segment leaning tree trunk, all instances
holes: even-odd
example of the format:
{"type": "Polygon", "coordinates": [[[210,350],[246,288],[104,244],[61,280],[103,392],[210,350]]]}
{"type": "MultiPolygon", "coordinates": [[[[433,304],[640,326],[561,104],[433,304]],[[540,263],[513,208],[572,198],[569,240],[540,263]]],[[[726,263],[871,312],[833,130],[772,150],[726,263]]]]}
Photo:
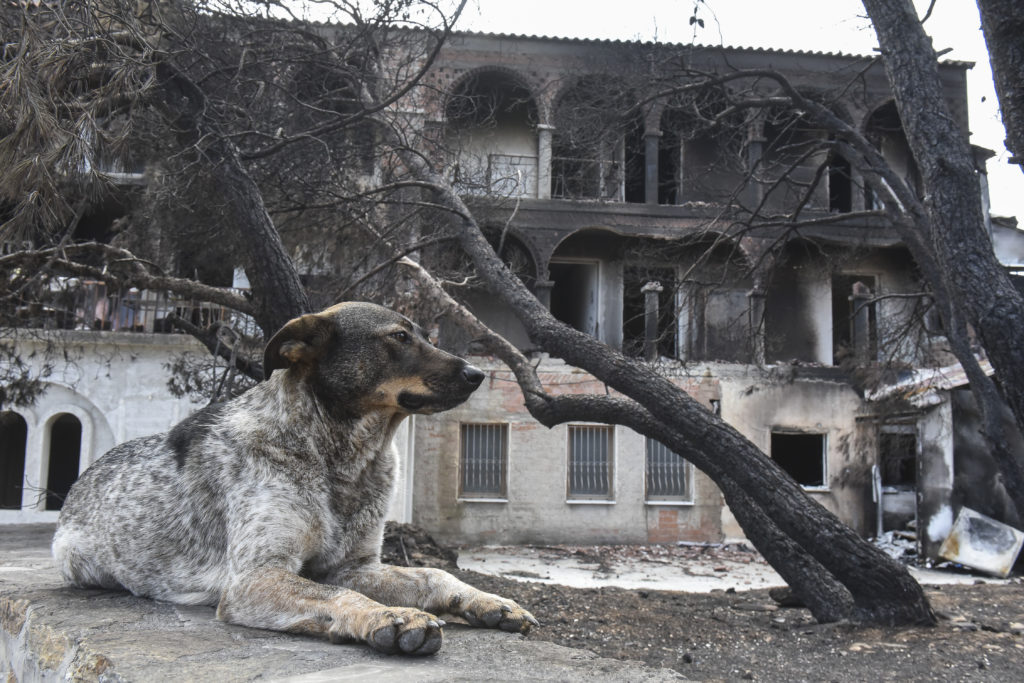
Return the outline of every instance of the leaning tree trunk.
{"type": "MultiPolygon", "coordinates": [[[[760,509],[737,515],[755,545],[766,550],[768,559],[787,579],[795,582],[793,589],[804,597],[825,589],[845,600],[835,584],[842,584],[852,597],[853,609],[847,616],[863,621],[888,624],[934,623],[934,617],[923,591],[904,567],[868,543],[806,494],[788,475],[736,430],[711,413],[647,364],[624,356],[592,338],[559,322],[498,259],[467,207],[449,184],[429,167],[423,157],[404,147],[396,133],[384,124],[383,131],[388,134],[415,178],[433,188],[436,204],[449,208],[460,220],[456,238],[492,294],[511,308],[526,328],[531,339],[553,355],[587,371],[641,406],[661,428],[616,405],[601,414],[600,407],[611,402],[592,401],[587,419],[626,425],[661,441],[722,484],[739,506],[747,502],[736,487],[760,509]],[[782,535],[793,541],[780,548],[775,543],[782,535]],[[758,526],[757,520],[769,519],[773,525],[758,526]]],[[[546,400],[524,393],[528,409],[542,424],[553,424],[545,414],[546,400]]],[[[822,609],[816,616],[823,621],[839,616],[822,609]]]]}
{"type": "MultiPolygon", "coordinates": [[[[948,325],[955,328],[966,322],[976,331],[991,362],[1003,394],[1020,427],[1024,428],[1024,300],[995,256],[984,222],[979,183],[966,133],[958,127],[943,95],[936,54],[910,0],[864,0],[864,5],[874,25],[901,121],[925,188],[924,216],[916,217],[915,227],[923,233],[917,243],[926,245],[931,254],[915,254],[915,258],[933,259],[944,282],[935,287],[950,292],[948,325]]],[[[1003,437],[993,394],[986,379],[979,377],[971,385],[985,414],[986,426],[1008,490],[1020,513],[1024,513],[1024,468],[1003,437]]],[[[971,358],[959,358],[965,367],[974,363],[971,358]]]]}
{"type": "Polygon", "coordinates": [[[1002,119],[1007,134],[1006,145],[1012,156],[1010,163],[1016,163],[1024,172],[1024,7],[1019,0],[978,0],[983,30],[989,54],[995,88],[999,100],[1002,119]]]}

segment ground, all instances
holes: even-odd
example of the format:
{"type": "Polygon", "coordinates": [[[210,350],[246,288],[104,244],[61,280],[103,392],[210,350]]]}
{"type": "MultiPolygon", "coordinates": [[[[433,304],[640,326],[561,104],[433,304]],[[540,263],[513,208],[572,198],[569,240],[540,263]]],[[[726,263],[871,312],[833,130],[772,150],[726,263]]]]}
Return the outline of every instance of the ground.
{"type": "MultiPolygon", "coordinates": [[[[1024,679],[1024,585],[1019,578],[997,584],[926,585],[928,597],[939,618],[938,626],[894,629],[859,626],[845,623],[818,625],[804,608],[779,607],[766,590],[716,590],[700,593],[607,587],[575,588],[455,569],[454,573],[472,585],[514,599],[532,611],[543,625],[527,637],[591,650],[602,656],[643,661],[651,665],[670,668],[693,680],[834,681],[898,680],[903,681],[1008,681],[1024,679]]],[[[722,573],[735,562],[763,563],[755,552],[669,548],[633,547],[629,552],[652,557],[658,564],[685,574],[689,566],[707,566],[722,573]]],[[[608,572],[610,548],[569,549],[543,548],[545,556],[584,554],[597,573],[608,572]]],[[[435,564],[429,539],[422,537],[406,545],[405,554],[412,564],[435,564]]]]}

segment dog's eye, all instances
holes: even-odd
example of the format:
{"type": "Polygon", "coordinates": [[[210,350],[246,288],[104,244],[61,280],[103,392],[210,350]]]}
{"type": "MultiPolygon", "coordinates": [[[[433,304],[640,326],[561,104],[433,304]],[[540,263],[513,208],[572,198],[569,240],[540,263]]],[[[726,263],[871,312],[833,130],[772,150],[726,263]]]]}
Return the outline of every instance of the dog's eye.
{"type": "Polygon", "coordinates": [[[389,336],[401,343],[408,343],[411,339],[409,334],[404,331],[397,331],[390,334],[389,336]]]}

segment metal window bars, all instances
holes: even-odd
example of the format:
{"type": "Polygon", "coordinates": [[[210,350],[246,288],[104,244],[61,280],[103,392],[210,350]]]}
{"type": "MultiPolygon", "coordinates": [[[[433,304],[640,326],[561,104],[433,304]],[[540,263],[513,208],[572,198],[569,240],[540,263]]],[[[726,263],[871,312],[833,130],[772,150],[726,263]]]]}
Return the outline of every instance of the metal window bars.
{"type": "Polygon", "coordinates": [[[508,424],[492,423],[490,424],[461,424],[460,429],[460,497],[495,498],[506,498],[507,492],[508,424]]]}
{"type": "Polygon", "coordinates": [[[657,440],[646,438],[646,500],[658,500],[689,501],[691,497],[687,467],[687,462],[681,457],[657,440]]]}
{"type": "Polygon", "coordinates": [[[568,493],[570,498],[610,499],[612,495],[612,426],[570,425],[568,429],[568,493]]]}

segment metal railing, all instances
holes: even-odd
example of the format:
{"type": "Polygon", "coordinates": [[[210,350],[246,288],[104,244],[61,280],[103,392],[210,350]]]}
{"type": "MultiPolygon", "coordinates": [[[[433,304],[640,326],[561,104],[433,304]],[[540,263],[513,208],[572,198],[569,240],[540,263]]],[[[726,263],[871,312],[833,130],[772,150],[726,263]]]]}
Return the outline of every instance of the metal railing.
{"type": "Polygon", "coordinates": [[[248,316],[224,306],[183,298],[166,292],[133,288],[111,290],[105,282],[70,278],[62,278],[53,280],[43,291],[34,292],[30,300],[23,300],[6,310],[8,320],[18,327],[42,329],[155,333],[181,333],[170,321],[173,315],[199,327],[205,327],[218,322],[227,323],[241,333],[256,335],[261,334],[254,321],[248,316]]]}
{"type": "Polygon", "coordinates": [[[619,162],[608,159],[589,159],[565,157],[553,157],[551,170],[552,178],[552,197],[564,199],[600,199],[614,201],[622,200],[620,190],[623,180],[623,169],[619,162]]]}
{"type": "Polygon", "coordinates": [[[568,429],[568,493],[570,498],[606,499],[612,497],[612,426],[570,425],[568,429]]]}
{"type": "Polygon", "coordinates": [[[505,498],[507,494],[507,478],[508,424],[461,424],[460,430],[460,497],[470,497],[505,498]]]}

